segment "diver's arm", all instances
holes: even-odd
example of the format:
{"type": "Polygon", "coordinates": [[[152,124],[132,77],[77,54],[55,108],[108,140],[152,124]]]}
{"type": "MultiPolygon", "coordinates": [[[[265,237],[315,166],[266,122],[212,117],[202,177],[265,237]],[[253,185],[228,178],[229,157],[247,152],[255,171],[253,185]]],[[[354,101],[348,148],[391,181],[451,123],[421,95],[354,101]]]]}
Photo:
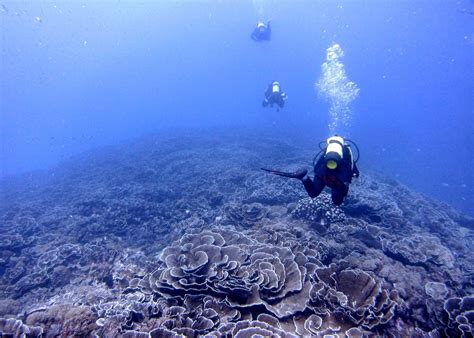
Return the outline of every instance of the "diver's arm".
{"type": "Polygon", "coordinates": [[[257,33],[255,29],[254,29],[251,35],[251,37],[254,41],[258,41],[257,37],[257,33]]]}
{"type": "Polygon", "coordinates": [[[319,157],[315,165],[314,166],[314,171],[315,173],[320,172],[321,169],[324,168],[324,155],[326,151],[326,148],[324,148],[320,153],[319,157]]]}
{"type": "Polygon", "coordinates": [[[353,159],[353,154],[351,149],[349,146],[345,146],[344,149],[344,158],[348,159],[347,160],[343,162],[346,162],[345,166],[349,169],[350,173],[350,177],[359,177],[359,171],[356,164],[353,159]]]}
{"type": "Polygon", "coordinates": [[[271,97],[273,92],[272,91],[272,87],[270,84],[267,88],[267,89],[265,93],[265,97],[267,100],[271,97]]]}
{"type": "Polygon", "coordinates": [[[359,177],[360,173],[356,163],[354,161],[353,168],[353,176],[355,177],[359,177]]]}

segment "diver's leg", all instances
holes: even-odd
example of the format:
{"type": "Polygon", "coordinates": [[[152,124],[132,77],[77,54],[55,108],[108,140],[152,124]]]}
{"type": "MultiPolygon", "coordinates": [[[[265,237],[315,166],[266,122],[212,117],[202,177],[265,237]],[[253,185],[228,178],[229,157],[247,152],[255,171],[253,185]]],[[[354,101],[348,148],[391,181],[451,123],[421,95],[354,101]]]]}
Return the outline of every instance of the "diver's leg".
{"type": "Polygon", "coordinates": [[[325,186],[324,182],[317,177],[315,177],[313,182],[308,176],[304,178],[303,177],[302,181],[305,188],[308,194],[311,198],[315,198],[316,197],[321,193],[325,186]]]}
{"type": "Polygon", "coordinates": [[[342,204],[344,199],[348,192],[348,186],[349,185],[345,184],[343,186],[336,188],[332,188],[331,195],[333,203],[338,206],[342,204]]]}

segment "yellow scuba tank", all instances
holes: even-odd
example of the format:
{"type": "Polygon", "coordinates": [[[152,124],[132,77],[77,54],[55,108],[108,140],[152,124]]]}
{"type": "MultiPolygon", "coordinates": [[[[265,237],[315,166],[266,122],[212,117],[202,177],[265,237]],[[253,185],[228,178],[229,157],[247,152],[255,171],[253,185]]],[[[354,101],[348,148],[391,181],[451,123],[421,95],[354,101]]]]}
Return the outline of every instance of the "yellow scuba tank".
{"type": "Polygon", "coordinates": [[[343,151],[344,139],[341,137],[336,135],[327,139],[327,145],[325,154],[326,166],[329,169],[333,170],[337,168],[339,164],[343,157],[343,151]]]}

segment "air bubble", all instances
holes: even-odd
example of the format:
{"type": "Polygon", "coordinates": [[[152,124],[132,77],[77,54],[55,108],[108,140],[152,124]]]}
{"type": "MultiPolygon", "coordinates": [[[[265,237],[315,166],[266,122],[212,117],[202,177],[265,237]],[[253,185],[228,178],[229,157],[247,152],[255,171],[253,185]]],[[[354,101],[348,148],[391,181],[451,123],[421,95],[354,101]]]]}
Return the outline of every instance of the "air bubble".
{"type": "Polygon", "coordinates": [[[335,43],[326,50],[326,61],[321,65],[322,73],[320,79],[316,82],[315,87],[319,94],[325,98],[329,103],[330,107],[329,109],[330,117],[329,130],[331,134],[335,134],[336,131],[341,132],[340,128],[349,128],[352,117],[352,113],[350,109],[350,104],[358,97],[359,91],[358,86],[347,78],[344,66],[340,60],[344,56],[344,52],[339,44],[335,43]]]}

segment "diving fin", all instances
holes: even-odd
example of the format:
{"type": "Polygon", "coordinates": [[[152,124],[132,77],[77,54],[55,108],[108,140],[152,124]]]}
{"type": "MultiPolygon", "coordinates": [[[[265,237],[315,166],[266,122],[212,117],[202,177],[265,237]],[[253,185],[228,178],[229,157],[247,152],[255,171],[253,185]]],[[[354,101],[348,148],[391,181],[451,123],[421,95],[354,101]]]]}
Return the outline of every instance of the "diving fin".
{"type": "Polygon", "coordinates": [[[260,169],[273,174],[284,177],[294,178],[301,179],[307,174],[307,170],[305,169],[298,169],[297,171],[293,172],[287,172],[270,169],[264,168],[262,168],[260,169]]]}

